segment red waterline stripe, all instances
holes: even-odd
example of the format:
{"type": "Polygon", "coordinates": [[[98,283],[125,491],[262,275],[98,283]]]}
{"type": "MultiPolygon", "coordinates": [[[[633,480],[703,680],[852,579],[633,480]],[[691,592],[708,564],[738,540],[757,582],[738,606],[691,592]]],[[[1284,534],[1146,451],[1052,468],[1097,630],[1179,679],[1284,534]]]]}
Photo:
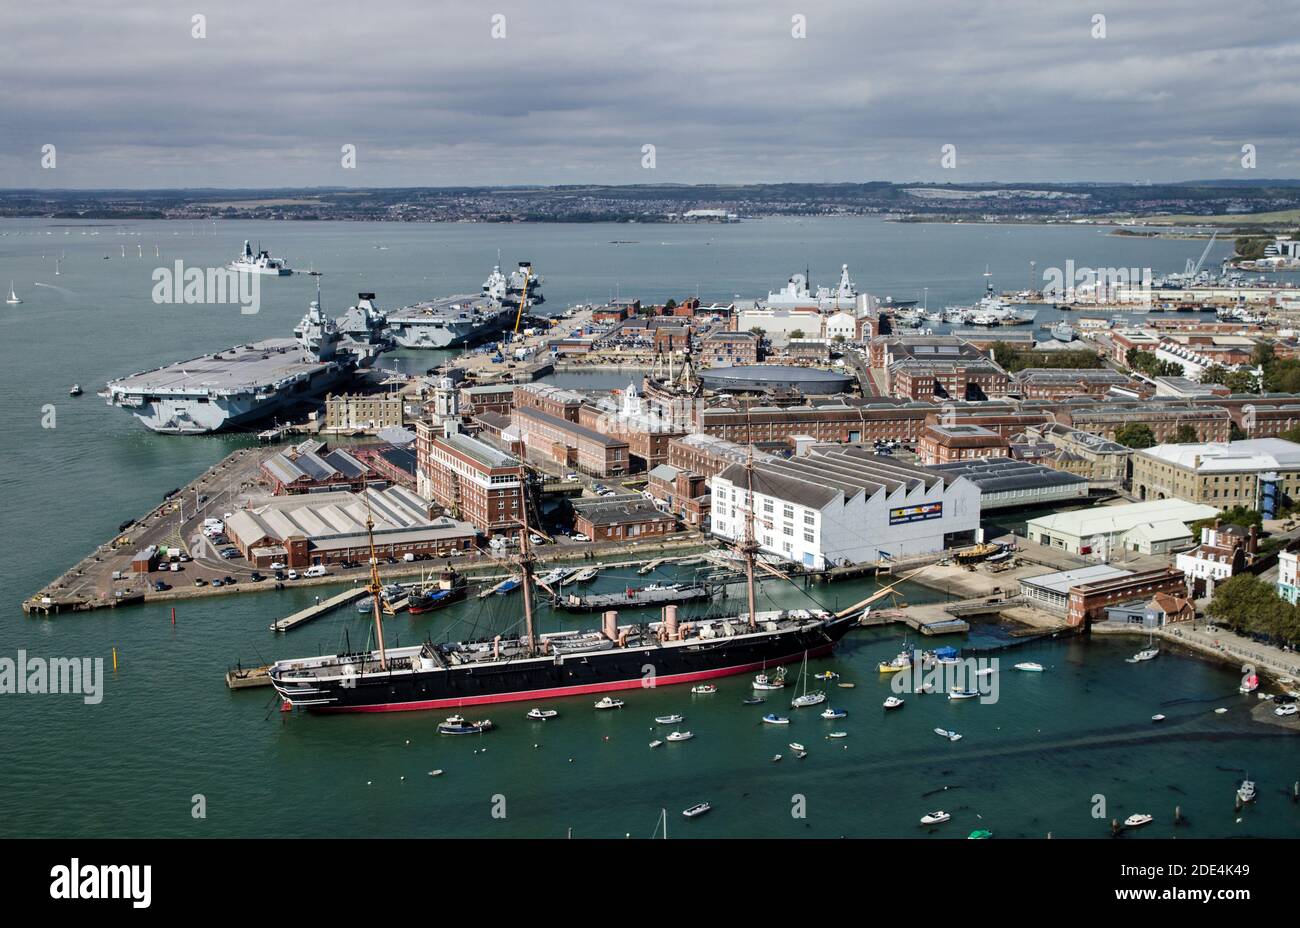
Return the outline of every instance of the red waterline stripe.
{"type": "MultiPolygon", "coordinates": [[[[318,712],[376,712],[407,711],[519,701],[642,688],[643,678],[628,680],[480,696],[341,707],[312,706],[306,708],[318,712]]],[[[686,683],[739,674],[762,668],[766,665],[777,665],[802,661],[804,654],[803,650],[794,654],[763,662],[754,662],[721,669],[678,674],[656,678],[656,685],[668,685],[686,683]]],[[[832,642],[807,651],[810,657],[821,656],[833,650],[832,642]]]]}

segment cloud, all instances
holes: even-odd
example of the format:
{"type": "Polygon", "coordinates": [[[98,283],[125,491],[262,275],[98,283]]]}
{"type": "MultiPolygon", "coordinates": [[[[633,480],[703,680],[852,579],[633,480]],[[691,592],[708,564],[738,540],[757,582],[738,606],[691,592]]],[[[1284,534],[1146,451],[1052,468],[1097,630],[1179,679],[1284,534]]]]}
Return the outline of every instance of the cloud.
{"type": "Polygon", "coordinates": [[[1295,95],[1288,81],[1300,60],[1300,8],[1289,2],[1242,0],[1228,9],[1191,0],[1148,3],[928,0],[910,3],[742,0],[623,3],[565,0],[476,3],[397,0],[369,4],[336,0],[141,2],[117,5],[73,0],[8,9],[2,16],[6,53],[0,63],[0,167],[7,186],[228,186],[932,180],[1169,180],[1232,172],[1241,143],[1257,145],[1260,176],[1300,176],[1295,95]],[[58,146],[58,169],[40,170],[40,146],[58,146]],[[957,145],[957,170],[940,169],[943,144],[957,145]],[[657,170],[641,169],[641,145],[657,146],[657,170]],[[340,146],[357,145],[357,169],[340,167],[340,146]],[[1092,38],[1093,5],[1106,15],[1106,38],[1092,38]],[[191,15],[206,15],[207,38],[191,38],[191,15]],[[791,16],[806,16],[807,39],[791,38],[791,16]],[[506,39],[491,38],[493,12],[506,16],[506,39]]]}

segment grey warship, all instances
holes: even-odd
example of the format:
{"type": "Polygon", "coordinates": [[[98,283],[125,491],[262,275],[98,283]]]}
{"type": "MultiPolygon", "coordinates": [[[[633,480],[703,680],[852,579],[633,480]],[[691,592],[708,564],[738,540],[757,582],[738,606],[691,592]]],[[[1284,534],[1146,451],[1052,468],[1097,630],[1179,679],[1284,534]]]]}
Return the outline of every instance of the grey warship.
{"type": "Polygon", "coordinates": [[[130,411],[144,425],[155,432],[180,435],[207,434],[252,423],[296,402],[316,397],[368,366],[393,343],[385,331],[386,315],[374,306],[374,293],[360,293],[356,304],[337,320],[322,310],[319,291],[294,332],[295,338],[276,338],[236,346],[109,382],[100,394],[109,404],[130,411]]]}

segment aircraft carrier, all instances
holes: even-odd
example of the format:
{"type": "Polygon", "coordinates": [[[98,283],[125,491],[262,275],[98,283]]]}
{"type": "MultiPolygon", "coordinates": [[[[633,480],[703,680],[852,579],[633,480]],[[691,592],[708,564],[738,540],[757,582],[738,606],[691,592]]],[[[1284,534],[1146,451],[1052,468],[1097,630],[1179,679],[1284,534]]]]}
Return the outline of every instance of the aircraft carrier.
{"type": "Polygon", "coordinates": [[[374,306],[374,293],[359,293],[358,302],[339,319],[331,318],[321,309],[319,293],[294,331],[295,338],[277,338],[246,344],[111,381],[100,394],[109,404],[128,410],[146,427],[159,433],[191,435],[212,433],[254,422],[296,402],[314,398],[372,364],[392,343],[385,331],[385,315],[374,306]]]}
{"type": "Polygon", "coordinates": [[[542,278],[534,273],[530,262],[524,261],[508,276],[497,265],[482,287],[480,294],[455,295],[422,302],[388,313],[388,326],[395,343],[402,348],[430,349],[456,348],[482,341],[513,324],[522,302],[528,307],[545,302],[540,289],[542,278]]]}

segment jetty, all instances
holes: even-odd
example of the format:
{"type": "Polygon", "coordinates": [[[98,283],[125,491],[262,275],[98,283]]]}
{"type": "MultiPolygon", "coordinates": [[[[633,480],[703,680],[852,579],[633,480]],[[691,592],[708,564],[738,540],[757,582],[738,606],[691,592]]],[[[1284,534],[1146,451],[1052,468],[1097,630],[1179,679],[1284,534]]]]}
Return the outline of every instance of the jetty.
{"type": "Polygon", "coordinates": [[[343,605],[354,602],[366,594],[366,588],[359,586],[342,592],[273,623],[268,627],[275,632],[286,632],[329,612],[343,605]]]}
{"type": "Polygon", "coordinates": [[[270,664],[250,668],[236,667],[227,670],[225,676],[226,684],[230,690],[267,686],[271,685],[269,674],[270,664]]]}

